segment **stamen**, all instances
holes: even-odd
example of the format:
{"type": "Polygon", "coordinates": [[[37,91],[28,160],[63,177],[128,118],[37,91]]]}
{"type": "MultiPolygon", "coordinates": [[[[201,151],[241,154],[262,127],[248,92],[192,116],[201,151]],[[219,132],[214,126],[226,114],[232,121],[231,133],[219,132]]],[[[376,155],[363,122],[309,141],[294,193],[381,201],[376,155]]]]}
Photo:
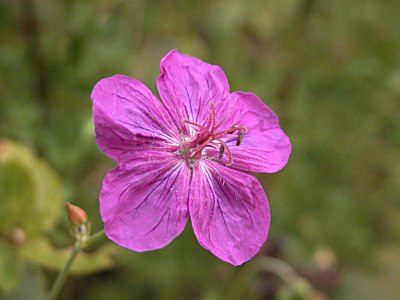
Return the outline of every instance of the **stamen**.
{"type": "Polygon", "coordinates": [[[210,102],[212,117],[212,123],[211,132],[212,132],[216,129],[215,124],[216,126],[216,116],[215,107],[213,102],[210,102]]]}
{"type": "Polygon", "coordinates": [[[247,127],[243,126],[239,126],[235,125],[230,128],[226,130],[224,130],[214,134],[215,137],[221,137],[225,135],[226,134],[231,134],[237,131],[241,131],[243,133],[247,133],[248,131],[247,127]]]}
{"type": "Polygon", "coordinates": [[[221,160],[223,158],[224,150],[225,149],[223,145],[221,143],[219,151],[219,159],[221,160]]]}
{"type": "Polygon", "coordinates": [[[208,116],[206,124],[204,126],[209,132],[209,130],[211,123],[211,118],[212,120],[211,116],[211,112],[209,110],[208,112],[208,116]]]}
{"type": "Polygon", "coordinates": [[[221,140],[222,139],[216,138],[214,139],[218,141],[221,143],[221,144],[225,149],[228,154],[228,158],[229,157],[227,164],[226,162],[226,166],[230,166],[232,164],[233,160],[232,154],[229,148],[226,144],[226,143],[221,140]]]}
{"type": "Polygon", "coordinates": [[[207,148],[217,149],[217,145],[210,143],[204,147],[204,149],[207,148]]]}
{"type": "Polygon", "coordinates": [[[190,152],[195,153],[202,150],[203,148],[207,146],[207,144],[209,144],[212,140],[213,139],[211,135],[210,137],[201,144],[194,148],[190,149],[190,152]]]}
{"type": "Polygon", "coordinates": [[[209,128],[207,128],[204,126],[190,121],[185,119],[182,120],[182,121],[187,124],[190,125],[203,129],[207,133],[211,134],[208,129],[209,128]]]}
{"type": "Polygon", "coordinates": [[[243,133],[247,133],[248,132],[248,128],[244,126],[238,126],[239,130],[243,132],[243,133]]]}
{"type": "Polygon", "coordinates": [[[239,146],[241,143],[243,139],[243,133],[240,129],[238,132],[238,136],[236,142],[236,146],[239,146]]]}
{"type": "Polygon", "coordinates": [[[236,142],[236,146],[239,146],[242,142],[244,137],[243,135],[249,131],[245,126],[234,125],[224,130],[220,130],[225,127],[226,121],[230,114],[225,114],[224,118],[218,122],[217,121],[216,111],[214,102],[209,102],[211,109],[209,109],[206,122],[201,124],[185,119],[181,120],[186,125],[195,129],[193,136],[189,137],[185,137],[184,142],[181,146],[181,155],[192,168],[194,163],[198,160],[207,155],[203,150],[211,148],[218,152],[218,158],[215,157],[214,160],[229,166],[233,163],[233,156],[231,151],[227,144],[228,143],[236,142]],[[227,158],[223,160],[225,154],[227,158]],[[226,138],[226,142],[222,140],[226,138]]]}

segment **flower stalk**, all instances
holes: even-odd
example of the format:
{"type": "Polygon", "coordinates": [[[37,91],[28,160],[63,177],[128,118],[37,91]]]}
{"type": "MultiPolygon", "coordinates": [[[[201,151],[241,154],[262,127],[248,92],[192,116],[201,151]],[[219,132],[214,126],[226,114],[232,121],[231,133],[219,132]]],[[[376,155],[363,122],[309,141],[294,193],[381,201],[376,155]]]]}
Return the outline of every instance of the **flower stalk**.
{"type": "Polygon", "coordinates": [[[100,231],[90,236],[91,225],[88,219],[86,212],[81,208],[66,202],[66,211],[68,218],[70,222],[73,226],[72,230],[72,234],[75,239],[74,247],[70,255],[65,264],[59,273],[52,287],[48,297],[49,300],[56,300],[62,288],[72,266],[79,253],[83,250],[88,249],[98,244],[101,240],[106,240],[106,236],[104,230],[100,230],[100,231]]]}
{"type": "Polygon", "coordinates": [[[79,253],[83,250],[89,249],[94,246],[107,239],[104,230],[100,230],[100,231],[96,233],[85,239],[77,239],[75,243],[72,251],[69,257],[61,271],[59,273],[52,287],[47,300],[56,300],[62,288],[72,266],[79,253]]]}
{"type": "Polygon", "coordinates": [[[51,300],[56,300],[58,295],[61,290],[68,275],[70,269],[75,259],[81,250],[81,248],[80,243],[76,242],[74,246],[73,250],[70,255],[63,268],[59,273],[51,289],[48,299],[51,300]]]}

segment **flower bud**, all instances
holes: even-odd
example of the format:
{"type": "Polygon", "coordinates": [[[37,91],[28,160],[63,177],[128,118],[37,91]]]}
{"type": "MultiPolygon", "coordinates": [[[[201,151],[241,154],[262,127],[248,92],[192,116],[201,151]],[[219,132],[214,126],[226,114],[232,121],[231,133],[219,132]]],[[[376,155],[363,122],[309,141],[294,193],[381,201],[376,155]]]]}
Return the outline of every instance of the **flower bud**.
{"type": "Polygon", "coordinates": [[[73,225],[79,226],[83,224],[87,223],[88,220],[86,212],[81,208],[75,205],[73,205],[67,202],[66,204],[65,204],[68,217],[70,221],[73,225]]]}

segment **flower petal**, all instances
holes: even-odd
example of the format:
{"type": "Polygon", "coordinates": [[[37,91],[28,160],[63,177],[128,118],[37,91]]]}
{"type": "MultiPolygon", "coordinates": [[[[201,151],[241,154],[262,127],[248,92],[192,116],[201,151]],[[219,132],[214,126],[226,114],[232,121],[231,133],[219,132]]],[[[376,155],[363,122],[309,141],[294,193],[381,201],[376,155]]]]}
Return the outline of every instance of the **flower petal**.
{"type": "Polygon", "coordinates": [[[149,148],[163,148],[168,147],[172,144],[177,144],[179,139],[179,134],[176,127],[172,126],[172,122],[167,111],[162,104],[143,83],[127,76],[120,75],[116,75],[111,77],[103,79],[97,83],[92,92],[91,96],[93,103],[93,113],[96,135],[96,142],[100,149],[110,157],[116,160],[123,159],[127,151],[136,148],[145,146],[149,148]]]}
{"type": "Polygon", "coordinates": [[[193,173],[189,203],[189,210],[195,235],[202,246],[221,259],[234,265],[239,265],[255,256],[267,238],[270,221],[270,213],[267,198],[260,184],[256,178],[246,173],[228,168],[214,162],[204,162],[200,161],[193,173]]]}
{"type": "Polygon", "coordinates": [[[231,95],[231,100],[240,112],[237,118],[236,124],[247,127],[248,132],[243,135],[243,140],[238,147],[235,140],[228,143],[233,156],[233,162],[231,167],[247,171],[272,173],[280,170],[287,164],[291,151],[291,144],[288,137],[280,127],[278,118],[274,112],[265,104],[261,100],[257,95],[251,93],[235,92],[231,95]]]}
{"type": "Polygon", "coordinates": [[[189,191],[190,171],[184,162],[168,153],[157,151],[139,151],[134,153],[134,157],[120,165],[108,173],[104,180],[100,196],[100,206],[101,214],[107,236],[116,243],[126,248],[139,252],[157,249],[161,248],[168,244],[183,231],[188,219],[187,203],[189,191]]]}
{"type": "MultiPolygon", "coordinates": [[[[182,124],[182,118],[197,123],[204,121],[207,117],[210,107],[210,102],[217,104],[228,99],[229,93],[229,84],[223,71],[220,67],[206,63],[198,59],[185,54],[182,54],[175,50],[168,53],[161,61],[160,66],[160,75],[157,81],[157,86],[161,97],[165,105],[170,112],[175,123],[185,132],[186,128],[182,124]]],[[[224,105],[215,105],[222,109],[224,105]]]]}

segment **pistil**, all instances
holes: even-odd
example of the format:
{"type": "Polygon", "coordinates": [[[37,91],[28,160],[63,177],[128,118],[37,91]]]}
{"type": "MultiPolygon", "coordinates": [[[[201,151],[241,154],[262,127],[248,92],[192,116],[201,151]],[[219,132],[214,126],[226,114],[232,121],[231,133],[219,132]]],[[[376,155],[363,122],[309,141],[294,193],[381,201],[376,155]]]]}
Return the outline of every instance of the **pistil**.
{"type": "Polygon", "coordinates": [[[191,140],[184,142],[181,147],[181,155],[191,166],[194,161],[199,159],[203,156],[203,151],[207,146],[217,150],[219,145],[219,152],[218,159],[221,163],[225,153],[229,159],[224,164],[228,166],[232,164],[233,160],[232,153],[226,143],[221,139],[231,137],[237,132],[236,146],[240,145],[243,139],[243,134],[246,134],[248,130],[245,126],[234,125],[227,129],[217,131],[219,128],[225,121],[227,117],[226,115],[221,121],[217,123],[215,107],[214,102],[210,103],[211,108],[208,113],[208,117],[206,122],[204,125],[185,119],[181,120],[185,125],[193,127],[196,131],[196,133],[191,140]]]}

